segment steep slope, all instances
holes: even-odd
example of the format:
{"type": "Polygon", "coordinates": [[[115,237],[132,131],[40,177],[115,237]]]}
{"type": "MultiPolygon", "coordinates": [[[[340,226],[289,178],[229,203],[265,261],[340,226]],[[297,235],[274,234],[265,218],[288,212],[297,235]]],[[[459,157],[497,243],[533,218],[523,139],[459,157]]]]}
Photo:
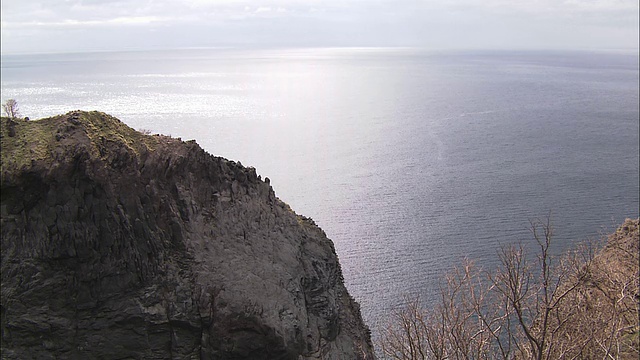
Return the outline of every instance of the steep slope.
{"type": "Polygon", "coordinates": [[[163,136],[144,136],[103,112],[78,112],[36,121],[2,119],[1,251],[2,295],[1,305],[2,359],[35,358],[232,359],[373,359],[369,333],[360,316],[358,305],[346,291],[333,244],[311,219],[296,215],[251,168],[205,153],[197,144],[163,136]]]}
{"type": "Polygon", "coordinates": [[[570,296],[565,307],[559,310],[573,315],[574,320],[569,327],[562,327],[557,336],[560,340],[572,345],[580,344],[579,351],[566,347],[572,350],[560,355],[567,357],[594,358],[636,359],[640,358],[640,324],[639,320],[640,304],[640,236],[639,227],[640,219],[628,219],[613,233],[608,236],[606,244],[583,269],[584,280],[570,296]]]}

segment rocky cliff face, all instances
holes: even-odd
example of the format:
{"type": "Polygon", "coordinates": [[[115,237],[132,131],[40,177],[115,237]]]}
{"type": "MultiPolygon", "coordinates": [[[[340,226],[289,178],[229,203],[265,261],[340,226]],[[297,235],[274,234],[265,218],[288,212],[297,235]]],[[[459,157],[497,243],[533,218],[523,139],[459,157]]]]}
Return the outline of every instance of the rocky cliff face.
{"type": "Polygon", "coordinates": [[[195,143],[162,136],[144,136],[104,113],[73,112],[62,116],[36,121],[2,119],[1,258],[2,294],[1,303],[2,359],[88,358],[157,359],[368,359],[374,358],[368,330],[361,319],[359,307],[344,288],[340,267],[332,242],[312,220],[295,214],[251,168],[206,153],[195,143]]]}

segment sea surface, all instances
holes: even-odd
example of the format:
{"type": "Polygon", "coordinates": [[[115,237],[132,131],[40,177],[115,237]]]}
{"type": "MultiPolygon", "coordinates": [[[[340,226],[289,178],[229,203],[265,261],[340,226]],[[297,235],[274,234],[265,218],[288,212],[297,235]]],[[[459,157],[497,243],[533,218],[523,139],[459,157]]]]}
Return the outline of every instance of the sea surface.
{"type": "Polygon", "coordinates": [[[420,296],[427,305],[434,302],[440,278],[467,257],[488,269],[495,266],[500,245],[522,241],[530,245],[529,220],[550,217],[555,229],[554,253],[558,254],[585,239],[597,239],[628,217],[639,216],[639,72],[637,52],[432,52],[414,49],[365,48],[324,48],[320,49],[198,49],[163,51],[26,55],[3,56],[1,63],[2,100],[17,98],[22,115],[35,119],[79,109],[104,111],[117,117],[131,127],[197,141],[208,152],[254,166],[263,177],[269,177],[277,195],[297,212],[313,218],[335,243],[348,289],[361,304],[363,316],[375,333],[391,310],[403,302],[403,296],[420,296]]]}

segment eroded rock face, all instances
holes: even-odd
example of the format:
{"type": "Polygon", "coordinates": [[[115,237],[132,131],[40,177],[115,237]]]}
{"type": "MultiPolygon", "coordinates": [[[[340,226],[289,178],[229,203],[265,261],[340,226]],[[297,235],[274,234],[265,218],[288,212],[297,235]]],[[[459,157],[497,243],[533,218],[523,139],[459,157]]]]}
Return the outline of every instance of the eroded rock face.
{"type": "Polygon", "coordinates": [[[197,144],[159,136],[142,136],[106,114],[77,112],[41,121],[16,122],[9,137],[7,119],[2,119],[2,248],[2,358],[13,359],[37,358],[228,359],[373,359],[369,330],[362,322],[358,305],[346,291],[333,244],[311,220],[295,214],[251,168],[205,153],[197,144]]]}

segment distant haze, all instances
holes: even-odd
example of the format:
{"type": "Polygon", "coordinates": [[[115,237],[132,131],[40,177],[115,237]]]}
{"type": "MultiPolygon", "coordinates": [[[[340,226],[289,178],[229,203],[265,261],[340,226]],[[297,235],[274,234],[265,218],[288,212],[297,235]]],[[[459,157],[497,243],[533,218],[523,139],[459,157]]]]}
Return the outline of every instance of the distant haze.
{"type": "Polygon", "coordinates": [[[99,0],[1,0],[1,54],[22,53],[164,49],[192,47],[357,46],[404,46],[440,49],[619,49],[638,51],[638,0],[536,0],[523,1],[501,0],[379,0],[375,1],[353,0],[274,0],[254,1],[232,0],[160,0],[154,1],[99,0]]]}

